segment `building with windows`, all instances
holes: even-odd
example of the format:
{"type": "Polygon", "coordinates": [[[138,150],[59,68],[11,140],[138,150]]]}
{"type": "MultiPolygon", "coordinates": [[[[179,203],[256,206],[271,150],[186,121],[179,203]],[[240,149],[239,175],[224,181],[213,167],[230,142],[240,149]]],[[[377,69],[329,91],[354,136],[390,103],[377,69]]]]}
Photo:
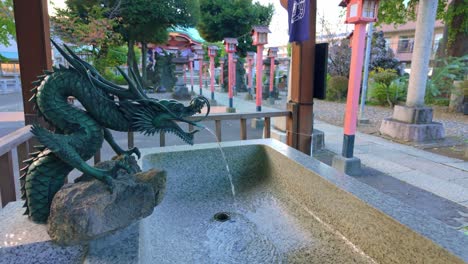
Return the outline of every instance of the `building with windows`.
{"type": "MultiPolygon", "coordinates": [[[[415,21],[412,21],[402,25],[381,25],[376,29],[384,32],[384,36],[386,41],[387,47],[392,49],[395,55],[401,62],[406,64],[406,68],[409,68],[411,63],[416,25],[415,21]]],[[[443,36],[444,26],[443,22],[441,20],[437,20],[435,25],[433,38],[432,39],[432,59],[433,59],[438,47],[438,45],[443,36]]]]}

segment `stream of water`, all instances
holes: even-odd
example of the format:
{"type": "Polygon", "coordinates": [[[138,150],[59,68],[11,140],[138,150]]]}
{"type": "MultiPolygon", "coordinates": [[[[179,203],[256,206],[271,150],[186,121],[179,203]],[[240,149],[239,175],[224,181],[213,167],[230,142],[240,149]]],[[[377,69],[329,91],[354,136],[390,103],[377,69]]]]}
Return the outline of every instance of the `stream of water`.
{"type": "Polygon", "coordinates": [[[231,186],[231,191],[234,198],[235,198],[236,191],[235,193],[235,187],[233,183],[232,176],[227,160],[224,152],[218,138],[214,132],[210,129],[207,127],[202,127],[206,130],[213,135],[216,139],[217,144],[220,151],[226,167],[227,173],[228,171],[228,176],[231,186]]]}

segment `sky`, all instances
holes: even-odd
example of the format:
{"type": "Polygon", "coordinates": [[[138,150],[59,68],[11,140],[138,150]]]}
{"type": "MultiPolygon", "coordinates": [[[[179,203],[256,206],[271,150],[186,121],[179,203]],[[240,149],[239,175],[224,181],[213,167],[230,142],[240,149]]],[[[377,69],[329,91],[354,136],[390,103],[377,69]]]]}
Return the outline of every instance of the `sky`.
{"type": "MultiPolygon", "coordinates": [[[[326,30],[323,29],[320,22],[320,18],[324,18],[325,23],[330,30],[335,33],[350,32],[351,28],[348,26],[344,25],[344,18],[340,16],[343,8],[338,6],[341,0],[317,0],[317,35],[325,34],[326,30]]],[[[272,33],[269,36],[269,43],[266,47],[287,45],[288,39],[288,18],[287,11],[281,5],[279,0],[253,0],[259,2],[263,5],[266,5],[270,3],[274,5],[275,11],[269,28],[272,33]]],[[[54,14],[54,6],[63,8],[65,5],[63,0],[49,0],[49,13],[54,14]]]]}

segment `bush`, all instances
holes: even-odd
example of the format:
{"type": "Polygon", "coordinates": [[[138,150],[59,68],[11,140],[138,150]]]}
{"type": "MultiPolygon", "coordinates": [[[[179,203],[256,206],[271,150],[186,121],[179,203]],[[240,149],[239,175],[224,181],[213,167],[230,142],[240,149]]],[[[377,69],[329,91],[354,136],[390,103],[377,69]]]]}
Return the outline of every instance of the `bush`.
{"type": "Polygon", "coordinates": [[[326,96],[326,100],[333,101],[341,101],[345,99],[346,99],[347,92],[348,86],[348,78],[343,76],[334,76],[329,79],[327,83],[326,96]]]}
{"type": "Polygon", "coordinates": [[[120,85],[127,85],[127,83],[125,79],[120,73],[116,74],[113,69],[114,68],[106,68],[104,72],[103,77],[107,80],[115,84],[120,85]]]}
{"type": "Polygon", "coordinates": [[[406,97],[407,85],[407,78],[403,77],[399,78],[395,70],[389,69],[378,69],[370,73],[371,80],[370,87],[370,100],[374,101],[377,105],[388,105],[392,107],[400,101],[404,101],[406,97]]]}

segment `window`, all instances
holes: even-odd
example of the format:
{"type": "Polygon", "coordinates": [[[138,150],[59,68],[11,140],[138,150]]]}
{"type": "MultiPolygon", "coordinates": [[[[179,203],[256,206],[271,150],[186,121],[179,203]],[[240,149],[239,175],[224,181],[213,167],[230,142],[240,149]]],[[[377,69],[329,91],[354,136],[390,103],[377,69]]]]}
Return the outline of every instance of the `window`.
{"type": "Polygon", "coordinates": [[[375,14],[374,15],[376,2],[375,0],[366,0],[364,1],[363,10],[363,17],[368,18],[374,18],[375,14]]]}
{"type": "Polygon", "coordinates": [[[385,41],[385,46],[386,50],[390,49],[391,48],[390,45],[390,38],[386,38],[384,39],[385,41]]]}
{"type": "Polygon", "coordinates": [[[400,53],[412,53],[413,51],[413,46],[414,42],[413,38],[411,38],[407,36],[401,36],[399,39],[397,52],[400,53]]]}
{"type": "Polygon", "coordinates": [[[433,46],[433,50],[432,51],[434,55],[437,51],[439,44],[443,37],[443,34],[436,34],[434,37],[433,46]]]}

